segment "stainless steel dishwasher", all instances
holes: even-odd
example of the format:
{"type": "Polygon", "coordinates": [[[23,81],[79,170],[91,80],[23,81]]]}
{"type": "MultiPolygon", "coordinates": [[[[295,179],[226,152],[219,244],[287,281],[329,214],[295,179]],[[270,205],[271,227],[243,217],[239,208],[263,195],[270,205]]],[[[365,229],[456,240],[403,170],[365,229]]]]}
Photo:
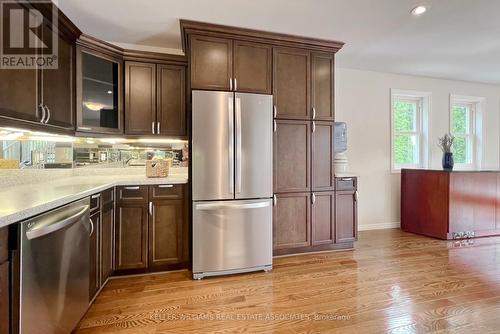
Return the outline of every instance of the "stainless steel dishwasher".
{"type": "Polygon", "coordinates": [[[89,234],[93,233],[93,225],[89,217],[89,198],[62,207],[28,220],[21,224],[20,285],[20,334],[69,334],[74,328],[87,310],[89,303],[89,234]]]}

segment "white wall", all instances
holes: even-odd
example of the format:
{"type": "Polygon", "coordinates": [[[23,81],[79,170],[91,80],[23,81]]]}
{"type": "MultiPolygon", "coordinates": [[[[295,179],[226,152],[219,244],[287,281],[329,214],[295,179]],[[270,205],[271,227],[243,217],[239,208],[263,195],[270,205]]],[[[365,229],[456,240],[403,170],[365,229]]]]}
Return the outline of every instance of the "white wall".
{"type": "Polygon", "coordinates": [[[400,215],[400,173],[391,173],[390,158],[390,88],[432,92],[432,100],[430,120],[430,167],[441,169],[441,150],[436,146],[437,138],[449,130],[449,94],[455,94],[482,97],[486,99],[483,114],[483,127],[484,149],[483,169],[499,169],[500,86],[458,81],[454,81],[359,70],[336,68],[336,121],[343,121],[348,123],[348,150],[347,154],[351,171],[356,172],[359,176],[359,229],[381,228],[399,225],[400,215]]]}

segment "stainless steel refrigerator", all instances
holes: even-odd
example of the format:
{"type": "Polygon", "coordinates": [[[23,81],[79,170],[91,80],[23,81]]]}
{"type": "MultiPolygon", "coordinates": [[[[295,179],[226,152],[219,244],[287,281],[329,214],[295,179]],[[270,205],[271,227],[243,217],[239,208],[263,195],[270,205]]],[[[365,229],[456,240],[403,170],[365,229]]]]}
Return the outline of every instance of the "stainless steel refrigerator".
{"type": "Polygon", "coordinates": [[[193,278],[200,279],[204,277],[261,270],[272,270],[272,183],[273,172],[272,135],[273,131],[272,96],[267,95],[225,92],[201,91],[192,91],[192,175],[193,197],[193,278]]]}

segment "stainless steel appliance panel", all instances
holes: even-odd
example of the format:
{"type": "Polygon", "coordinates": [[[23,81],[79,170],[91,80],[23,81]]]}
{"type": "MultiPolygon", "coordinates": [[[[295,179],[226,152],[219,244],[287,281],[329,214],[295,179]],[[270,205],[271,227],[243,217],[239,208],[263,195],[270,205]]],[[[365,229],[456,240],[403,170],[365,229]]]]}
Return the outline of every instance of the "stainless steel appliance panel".
{"type": "Polygon", "coordinates": [[[272,266],[272,199],[259,200],[200,202],[193,204],[193,273],[195,278],[199,278],[219,272],[238,272],[249,271],[253,268],[268,266],[272,266]]]}
{"type": "Polygon", "coordinates": [[[193,185],[193,200],[221,200],[234,198],[234,94],[229,92],[197,91],[192,91],[192,163],[193,185]]]}
{"type": "Polygon", "coordinates": [[[89,234],[91,229],[89,215],[89,199],[84,199],[21,223],[20,304],[20,334],[67,334],[71,332],[85,313],[89,304],[89,234]]]}
{"type": "Polygon", "coordinates": [[[272,127],[273,121],[272,109],[273,107],[272,96],[268,95],[235,93],[235,198],[239,199],[260,198],[270,198],[273,194],[273,131],[272,127]]]}

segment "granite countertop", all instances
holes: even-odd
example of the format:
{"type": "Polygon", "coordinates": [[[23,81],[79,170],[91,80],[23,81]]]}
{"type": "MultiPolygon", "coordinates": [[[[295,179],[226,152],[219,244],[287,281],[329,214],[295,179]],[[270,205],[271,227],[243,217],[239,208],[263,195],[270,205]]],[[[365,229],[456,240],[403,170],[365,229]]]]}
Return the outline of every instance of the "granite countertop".
{"type": "Polygon", "coordinates": [[[85,176],[75,176],[67,177],[54,181],[29,184],[6,188],[0,192],[0,227],[6,226],[13,223],[19,222],[47,211],[102,191],[115,186],[140,185],[177,184],[184,184],[188,182],[187,174],[172,174],[165,178],[147,178],[142,175],[127,175],[85,176]]]}

